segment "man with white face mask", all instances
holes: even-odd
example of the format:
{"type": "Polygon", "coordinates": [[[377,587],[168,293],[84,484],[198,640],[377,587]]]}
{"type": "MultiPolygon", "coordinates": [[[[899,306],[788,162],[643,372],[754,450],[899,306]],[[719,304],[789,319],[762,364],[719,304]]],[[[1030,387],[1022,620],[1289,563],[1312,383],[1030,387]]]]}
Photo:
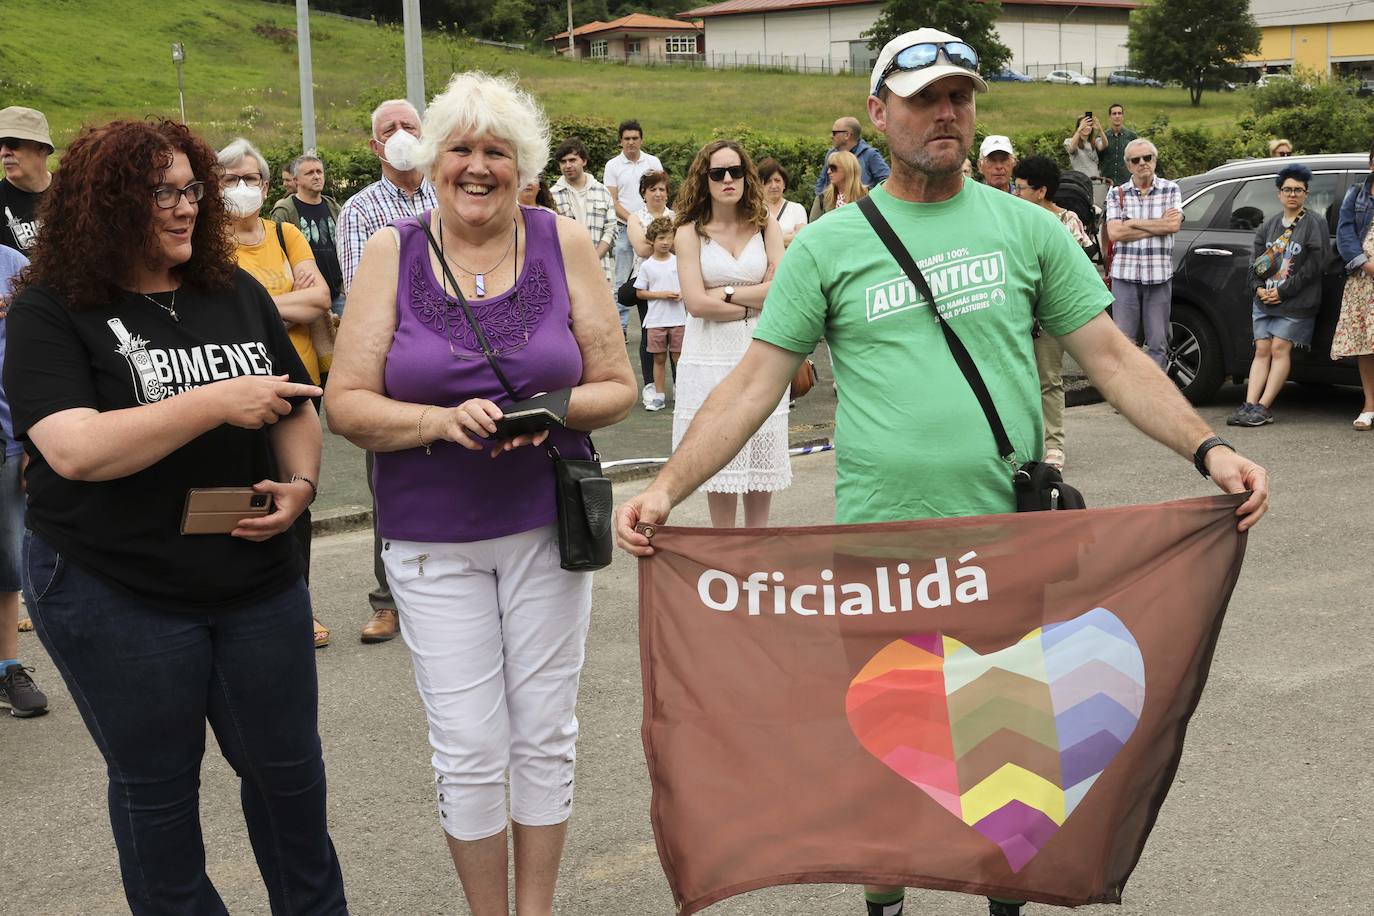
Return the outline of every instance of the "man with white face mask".
{"type": "Polygon", "coordinates": [[[433,186],[415,165],[421,132],[420,118],[415,108],[405,99],[392,99],[381,103],[371,114],[372,134],[368,144],[381,163],[382,177],[349,199],[339,212],[337,245],[345,295],[351,285],[365,242],[378,230],[396,220],[415,216],[438,205],[433,186]]]}
{"type": "MultiPolygon", "coordinates": [[[[417,215],[438,205],[434,187],[415,165],[421,132],[420,118],[415,108],[405,99],[393,99],[381,103],[373,112],[370,147],[381,163],[383,177],[346,201],[337,218],[337,245],[345,296],[350,287],[365,244],[372,234],[396,220],[417,215]]],[[[385,642],[399,633],[399,620],[381,561],[381,539],[377,536],[374,512],[374,570],[377,586],[368,596],[373,613],[359,634],[363,643],[385,642]]],[[[367,452],[367,478],[371,489],[373,455],[367,452]]]]}

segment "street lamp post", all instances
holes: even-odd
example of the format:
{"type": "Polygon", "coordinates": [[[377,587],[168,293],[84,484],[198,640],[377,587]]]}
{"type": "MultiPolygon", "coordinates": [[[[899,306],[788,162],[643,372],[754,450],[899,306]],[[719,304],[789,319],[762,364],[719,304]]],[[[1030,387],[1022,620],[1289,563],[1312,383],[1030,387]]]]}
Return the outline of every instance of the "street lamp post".
{"type": "Polygon", "coordinates": [[[302,128],[302,152],[313,152],[316,148],[316,130],[313,91],[313,75],[308,4],[307,0],[296,0],[301,118],[302,128]]]}
{"type": "Polygon", "coordinates": [[[176,66],[178,86],[180,115],[182,124],[186,124],[185,97],[184,90],[183,67],[185,56],[184,45],[179,42],[171,43],[172,58],[176,66]]]}
{"type": "Polygon", "coordinates": [[[419,114],[423,115],[426,101],[425,96],[421,21],[419,0],[403,0],[403,25],[407,94],[407,98],[419,114]]]}

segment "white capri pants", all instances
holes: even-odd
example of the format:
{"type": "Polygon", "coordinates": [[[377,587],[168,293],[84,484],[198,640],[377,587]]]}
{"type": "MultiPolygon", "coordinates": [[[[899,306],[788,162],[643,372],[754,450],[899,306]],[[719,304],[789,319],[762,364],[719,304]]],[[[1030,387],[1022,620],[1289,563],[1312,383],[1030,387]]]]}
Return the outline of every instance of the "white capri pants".
{"type": "Polygon", "coordinates": [[[591,608],[592,574],[568,572],[560,568],[555,525],[490,540],[456,544],[386,540],[381,554],[427,715],[441,826],[457,840],[480,840],[502,832],[510,819],[525,826],[547,826],[565,822],[571,814],[577,723],[575,708],[591,608]],[[507,817],[505,787],[509,769],[510,813],[507,817]]]}

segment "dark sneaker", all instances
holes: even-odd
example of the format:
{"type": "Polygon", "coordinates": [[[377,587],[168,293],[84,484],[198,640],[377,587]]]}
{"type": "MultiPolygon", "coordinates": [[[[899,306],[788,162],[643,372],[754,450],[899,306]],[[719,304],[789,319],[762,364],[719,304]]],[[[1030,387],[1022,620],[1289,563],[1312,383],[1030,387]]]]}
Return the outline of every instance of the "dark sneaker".
{"type": "Polygon", "coordinates": [[[1252,404],[1249,412],[1239,418],[1233,425],[1248,427],[1257,427],[1274,422],[1273,414],[1269,409],[1260,404],[1252,404]]]}
{"type": "Polygon", "coordinates": [[[1259,405],[1255,403],[1246,402],[1231,415],[1227,419],[1227,425],[1232,426],[1236,426],[1253,425],[1247,422],[1248,417],[1259,405]]]}
{"type": "Polygon", "coordinates": [[[1021,904],[1004,902],[995,900],[989,898],[988,902],[990,916],[1021,916],[1021,904]]]}
{"type": "Polygon", "coordinates": [[[44,714],[47,710],[47,698],[36,685],[28,673],[34,669],[12,664],[0,679],[0,706],[9,706],[12,716],[23,718],[32,717],[44,714]]]}

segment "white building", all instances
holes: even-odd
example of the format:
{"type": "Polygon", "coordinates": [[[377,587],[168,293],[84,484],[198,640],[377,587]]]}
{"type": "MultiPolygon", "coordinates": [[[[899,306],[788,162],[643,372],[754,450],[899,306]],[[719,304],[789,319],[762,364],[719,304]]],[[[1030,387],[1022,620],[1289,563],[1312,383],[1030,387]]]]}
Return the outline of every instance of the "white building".
{"type": "MultiPolygon", "coordinates": [[[[803,70],[863,72],[870,69],[876,57],[861,34],[873,26],[883,7],[873,0],[726,0],[679,14],[682,19],[702,20],[705,32],[705,61],[713,66],[772,66],[803,70]]],[[[1126,41],[1129,13],[1142,4],[1136,0],[1004,0],[998,28],[999,38],[1012,52],[1011,67],[1038,75],[1063,66],[1092,74],[1127,65],[1126,41]]]]}

